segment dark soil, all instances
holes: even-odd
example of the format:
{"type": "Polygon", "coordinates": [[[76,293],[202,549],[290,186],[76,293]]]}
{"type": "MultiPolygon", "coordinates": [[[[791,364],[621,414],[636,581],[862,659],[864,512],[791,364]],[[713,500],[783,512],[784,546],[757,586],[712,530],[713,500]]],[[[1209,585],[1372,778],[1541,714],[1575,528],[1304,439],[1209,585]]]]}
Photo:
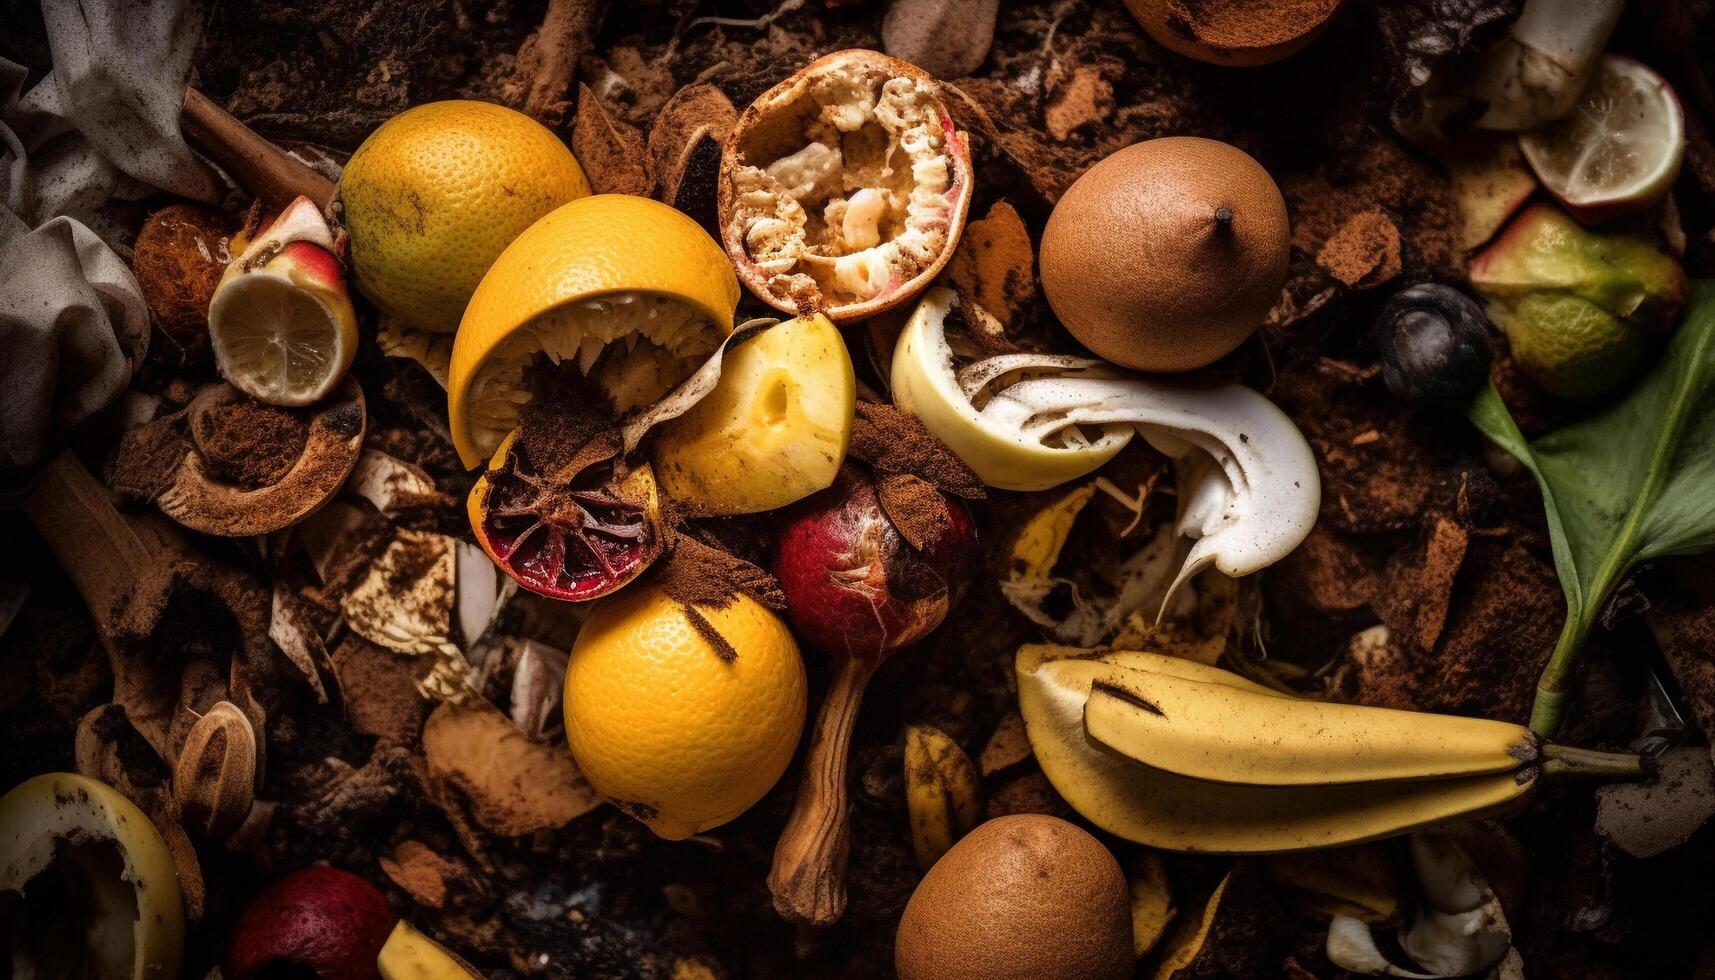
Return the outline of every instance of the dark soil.
{"type": "MultiPolygon", "coordinates": [[[[1263,389],[1294,417],[1314,447],[1325,484],[1320,525],[1297,555],[1261,575],[1261,614],[1246,655],[1277,660],[1323,694],[1368,703],[1522,720],[1564,611],[1536,493],[1526,474],[1494,471],[1464,420],[1407,408],[1386,392],[1366,330],[1386,294],[1406,282],[1461,279],[1446,178],[1393,133],[1388,114],[1423,46],[1406,51],[1408,32],[1463,44],[1517,3],[1351,1],[1311,49],[1280,64],[1240,71],[1191,62],[1155,46],[1118,2],[1019,0],[1003,4],[991,55],[974,76],[956,81],[977,155],[976,216],[1005,200],[1035,240],[1056,198],[1089,165],[1119,147],[1157,135],[1196,134],[1236,142],[1277,175],[1295,221],[1291,281],[1267,328],[1216,369],[1263,389]],[[1353,636],[1383,624],[1386,642],[1358,657],[1353,636]]],[[[424,710],[405,695],[421,677],[407,660],[351,638],[328,655],[328,702],[250,649],[267,715],[267,831],[228,847],[200,847],[208,910],[188,936],[185,977],[206,975],[237,912],[272,874],[322,861],[366,876],[409,918],[492,976],[700,978],[889,977],[894,927],[917,878],[902,789],[901,725],[934,723],[976,757],[1015,709],[1011,654],[1043,633],[1010,607],[994,585],[1012,529],[1053,495],[993,492],[969,503],[989,548],[989,569],[930,640],[891,657],[869,686],[853,743],[850,906],[829,930],[793,929],[773,913],[764,879],[797,785],[797,767],[744,817],[687,842],[667,842],[608,806],[554,829],[509,839],[485,831],[446,798],[421,756],[424,710]]],[[[407,106],[443,98],[515,99],[514,57],[547,5],[529,0],[263,0],[212,5],[197,81],[208,94],[272,139],[348,155],[374,127],[407,106]]],[[[1596,835],[1588,787],[1552,791],[1506,826],[1529,859],[1514,927],[1528,976],[1687,977],[1714,962],[1715,832],[1707,828],[1659,858],[1632,859],[1596,835]]],[[[643,0],[611,6],[577,77],[607,123],[646,134],[665,102],[686,84],[711,83],[739,109],[812,57],[846,46],[879,47],[881,0],[788,0],[769,24],[730,27],[700,18],[762,18],[767,3],[643,0]]],[[[38,772],[71,768],[78,719],[114,698],[112,672],[76,591],[19,513],[0,509],[0,595],[17,584],[30,594],[0,639],[0,789],[38,772]]],[[[1594,638],[1567,741],[1617,749],[1638,734],[1647,674],[1657,672],[1685,707],[1693,744],[1715,723],[1710,576],[1665,565],[1637,578],[1594,638]]],[[[472,480],[450,450],[438,388],[422,369],[363,346],[353,373],[368,394],[368,443],[423,467],[451,503],[398,519],[399,524],[468,537],[461,501],[472,480]]],[[[1299,914],[1253,864],[1238,863],[1206,976],[1336,978],[1319,945],[1326,919],[1299,914]]],[[[1631,4],[1613,48],[1640,55],[1685,87],[1684,65],[1715,63],[1715,21],[1706,2],[1631,4]]],[[[249,603],[274,579],[310,582],[309,599],[331,623],[340,590],[269,547],[203,538],[190,547],[228,569],[249,603]]],[[[1679,193],[1691,275],[1710,275],[1715,171],[1706,136],[1690,150],[1679,193]]],[[[1069,812],[1028,757],[986,774],[986,812],[1069,812]]],[[[1171,858],[1183,918],[1236,863],[1216,858],[1171,858]]],[[[578,615],[522,600],[502,625],[568,647],[578,615]]],[[[1024,290],[1006,328],[1021,345],[1067,348],[1044,303],[1024,290]]],[[[764,562],[771,523],[765,517],[698,528],[699,539],[764,562]]],[[[32,4],[0,51],[41,72],[48,56],[32,4]]],[[[230,657],[237,642],[199,643],[179,622],[149,645],[157,656],[230,657]]],[[[213,377],[206,363],[191,362],[139,384],[175,403],[213,377]]],[[[1567,411],[1514,390],[1504,356],[1496,371],[1528,432],[1545,429],[1567,411]]],[[[102,473],[118,440],[99,424],[73,436],[94,473],[102,473]]],[[[707,223],[714,182],[685,176],[672,200],[707,223]]],[[[1111,463],[1115,474],[1160,468],[1141,445],[1111,463]]],[[[862,382],[885,391],[854,330],[849,337],[862,382]]],[[[828,663],[809,652],[813,706],[828,684],[828,663]]],[[[1688,122],[1710,125],[1708,94],[1687,100],[1688,122]]],[[[509,679],[488,678],[503,711],[509,679]]],[[[268,473],[239,468],[232,478],[267,482],[268,473]]],[[[1134,847],[1105,837],[1125,866],[1134,847]]],[[[1097,560],[1078,544],[1068,561],[1097,560]]]]}

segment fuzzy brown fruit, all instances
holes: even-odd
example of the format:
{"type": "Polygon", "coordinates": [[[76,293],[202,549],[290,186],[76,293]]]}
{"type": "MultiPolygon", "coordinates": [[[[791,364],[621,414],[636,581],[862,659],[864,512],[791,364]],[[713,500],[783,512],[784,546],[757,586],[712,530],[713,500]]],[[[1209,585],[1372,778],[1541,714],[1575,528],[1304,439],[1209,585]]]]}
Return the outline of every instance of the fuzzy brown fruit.
{"type": "Polygon", "coordinates": [[[1133,948],[1128,885],[1116,860],[1094,837],[1069,822],[1047,815],[1019,814],[987,821],[958,842],[929,870],[912,895],[899,924],[894,955],[900,980],[974,980],[997,977],[1027,977],[1040,980],[1122,980],[1133,975],[1133,948]]]}
{"type": "Polygon", "coordinates": [[[942,100],[938,83],[920,68],[876,52],[856,49],[836,52],[812,62],[757,99],[742,114],[723,144],[718,203],[722,242],[745,285],[762,300],[792,315],[807,316],[820,312],[839,323],[861,320],[914,298],[936,277],[954,252],[966,220],[973,186],[969,147],[942,100]]]}
{"type": "Polygon", "coordinates": [[[1246,153],[1226,143],[1194,137],[1167,137],[1134,144],[1103,159],[1074,182],[1050,215],[1040,248],[1041,283],[1055,313],[1078,341],[1107,360],[1138,371],[1177,372],[1203,367],[1233,351],[1257,328],[1278,299],[1286,277],[1289,254],[1289,221],[1282,194],[1265,169],[1246,153]]]}

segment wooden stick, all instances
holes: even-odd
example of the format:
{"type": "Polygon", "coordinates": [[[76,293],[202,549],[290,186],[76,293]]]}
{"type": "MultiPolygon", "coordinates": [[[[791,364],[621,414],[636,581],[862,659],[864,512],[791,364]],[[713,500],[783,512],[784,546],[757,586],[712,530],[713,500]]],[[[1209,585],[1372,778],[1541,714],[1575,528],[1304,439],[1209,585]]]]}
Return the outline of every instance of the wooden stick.
{"type": "Polygon", "coordinates": [[[259,198],[270,208],[282,209],[299,196],[307,197],[325,212],[334,197],[335,184],[243,124],[194,88],[186,87],[180,127],[191,144],[227,172],[245,190],[259,198]]]}
{"type": "Polygon", "coordinates": [[[865,688],[875,668],[849,656],[840,665],[824,703],[819,710],[805,762],[804,775],[793,810],[777,844],[768,883],[777,912],[790,922],[819,926],[831,925],[843,915],[846,903],[845,879],[849,849],[849,819],[846,788],[850,742],[865,688]]]}

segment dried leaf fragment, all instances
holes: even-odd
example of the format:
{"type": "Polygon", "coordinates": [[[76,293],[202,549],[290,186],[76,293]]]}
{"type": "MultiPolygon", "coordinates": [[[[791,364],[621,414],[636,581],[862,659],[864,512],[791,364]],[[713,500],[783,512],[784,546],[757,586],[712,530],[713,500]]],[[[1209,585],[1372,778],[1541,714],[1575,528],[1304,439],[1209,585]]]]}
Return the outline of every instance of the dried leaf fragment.
{"type": "Polygon", "coordinates": [[[530,741],[500,711],[485,701],[473,700],[463,705],[443,704],[431,714],[423,730],[423,746],[431,778],[458,792],[476,822],[494,834],[512,838],[560,827],[600,805],[603,799],[592,789],[564,748],[530,741]]]}
{"type": "Polygon", "coordinates": [[[647,196],[653,185],[647,166],[648,157],[643,136],[635,127],[611,117],[588,86],[580,83],[578,87],[577,115],[571,142],[574,155],[582,165],[596,194],[612,193],[647,196]]]}
{"type": "Polygon", "coordinates": [[[1008,326],[1036,296],[1035,257],[1033,244],[1018,212],[1003,199],[992,206],[984,218],[969,223],[958,248],[949,263],[947,275],[959,293],[975,302],[1003,326],[1008,326]]]}

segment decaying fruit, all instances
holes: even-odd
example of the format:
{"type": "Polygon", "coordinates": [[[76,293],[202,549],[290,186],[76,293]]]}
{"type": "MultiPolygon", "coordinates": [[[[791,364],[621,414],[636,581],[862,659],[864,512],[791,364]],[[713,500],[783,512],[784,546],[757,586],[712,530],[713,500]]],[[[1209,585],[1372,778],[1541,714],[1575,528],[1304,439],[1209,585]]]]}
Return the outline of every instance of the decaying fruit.
{"type": "Polygon", "coordinates": [[[355,355],[358,339],[356,320],[333,231],[311,200],[299,197],[264,230],[251,239],[235,238],[230,246],[239,253],[227,266],[207,308],[209,336],[218,370],[231,384],[258,400],[277,405],[299,406],[314,403],[329,393],[341,380],[355,355]]]}
{"type": "Polygon", "coordinates": [[[790,314],[825,313],[837,323],[863,319],[911,299],[931,282],[954,252],[965,222],[973,187],[969,147],[942,101],[938,84],[919,68],[870,50],[845,50],[819,58],[761,96],[743,112],[723,148],[718,202],[723,242],[742,279],[759,298],[790,314]]]}
{"type": "Polygon", "coordinates": [[[453,99],[416,106],[388,120],[364,141],[341,172],[337,205],[350,236],[351,258],[359,288],[379,307],[423,331],[453,333],[477,284],[507,246],[535,221],[565,203],[588,195],[591,189],[577,161],[557,136],[528,116],[500,105],[453,99]]]}
{"type": "Polygon", "coordinates": [[[1248,154],[1224,142],[1194,137],[1165,137],[1134,144],[1107,156],[1079,178],[1058,202],[1044,230],[1040,258],[1042,287],[1055,313],[1076,339],[1107,360],[1139,371],[1176,372],[1203,367],[1236,349],[1257,328],[1280,297],[1289,258],[1289,223],[1284,199],[1268,172],[1248,154]]]}
{"type": "Polygon", "coordinates": [[[349,872],[322,866],[310,866],[284,875],[267,886],[250,902],[233,927],[221,964],[224,980],[259,980],[279,976],[312,976],[318,980],[369,980],[376,975],[377,958],[396,922],[385,898],[372,884],[349,872]]]}
{"type": "Polygon", "coordinates": [[[1675,91],[1660,75],[1633,59],[1604,54],[1573,110],[1566,118],[1520,135],[1518,145],[1545,187],[1579,220],[1587,223],[1606,220],[1646,207],[1666,195],[1678,174],[1685,150],[1684,115],[1675,91]]]}
{"type": "Polygon", "coordinates": [[[107,980],[174,980],[180,973],[184,934],[184,915],[174,863],[160,834],[139,808],[107,784],[72,773],[49,773],[27,780],[0,798],[0,950],[7,951],[12,975],[19,977],[91,976],[107,980]]]}
{"type": "Polygon", "coordinates": [[[366,406],[361,387],[350,378],[314,409],[309,419],[304,448],[283,475],[273,483],[252,489],[228,483],[213,473],[203,449],[218,414],[244,401],[246,397],[227,384],[212,385],[199,392],[189,407],[192,447],[156,501],[162,512],[180,524],[203,533],[225,537],[243,537],[274,532],[307,518],[337,494],[358,461],[366,427],[366,406]]]}
{"type": "Polygon", "coordinates": [[[546,215],[513,241],[487,271],[471,297],[454,342],[449,373],[449,422],[455,446],[467,468],[480,466],[518,424],[521,409],[532,397],[528,370],[541,363],[573,362],[621,413],[652,403],[693,372],[731,330],[740,289],[725,255],[704,230],[683,213],[649,199],[624,195],[600,195],[573,201],[546,215]]]}
{"type": "Polygon", "coordinates": [[[975,525],[964,506],[914,476],[916,491],[893,505],[909,509],[919,547],[914,547],[889,513],[884,490],[868,472],[848,463],[829,489],[801,504],[780,537],[774,566],[796,630],[834,660],[834,676],[814,724],[798,797],[777,845],[769,880],[776,910],[791,921],[826,926],[843,915],[849,838],[846,787],[850,739],[868,680],[888,653],[919,640],[939,626],[974,576],[979,559],[975,525]]]}
{"type": "Polygon", "coordinates": [[[1001,976],[1038,980],[1119,980],[1133,975],[1133,948],[1128,888],[1120,866],[1099,840],[1070,823],[1050,815],[1022,814],[993,819],[976,828],[936,862],[916,888],[902,916],[896,938],[895,961],[900,980],[985,980],[1001,976]]]}
{"type": "MultiPolygon", "coordinates": [[[[1169,850],[1239,853],[1285,852],[1363,842],[1430,826],[1507,812],[1526,804],[1545,773],[1576,770],[1613,776],[1642,774],[1637,756],[1612,756],[1559,747],[1530,748],[1532,738],[1520,727],[1485,723],[1477,742],[1496,730],[1517,738],[1494,738],[1491,751],[1450,775],[1440,761],[1381,758],[1374,767],[1314,722],[1325,712],[1382,710],[1299,700],[1220,669],[1151,653],[1025,646],[1016,655],[1020,708],[1034,753],[1054,787],[1078,812],[1115,836],[1169,850]],[[1177,722],[1181,703],[1149,700],[1150,688],[1185,692],[1202,706],[1225,705],[1217,726],[1195,725],[1158,746],[1140,733],[1139,716],[1152,715],[1151,706],[1177,722]],[[1215,727],[1253,745],[1192,763],[1188,743],[1215,735],[1215,727]],[[1107,740],[1099,742],[1090,726],[1092,716],[1107,740]]],[[[1468,720],[1398,711],[1404,717],[1377,724],[1407,741],[1459,740],[1468,720]]]]}
{"type": "Polygon", "coordinates": [[[788,603],[788,616],[797,632],[821,651],[846,655],[874,666],[889,652],[920,640],[939,625],[967,588],[979,561],[975,525],[964,505],[940,493],[943,513],[926,548],[911,548],[883,506],[874,477],[854,465],[842,468],[831,489],[809,500],[791,517],[780,536],[774,568],[788,603]]]}
{"type": "Polygon", "coordinates": [[[1634,375],[1675,325],[1688,293],[1687,281],[1681,264],[1648,237],[1630,233],[1602,233],[1583,227],[1549,202],[1528,206],[1470,265],[1470,277],[1493,323],[1506,334],[1513,357],[1532,384],[1559,398],[1591,398],[1614,390],[1634,375]]]}
{"type": "Polygon", "coordinates": [[[756,513],[782,507],[831,485],[845,456],[854,414],[855,378],[851,361],[839,332],[827,317],[819,314],[772,326],[726,352],[719,383],[686,413],[662,425],[656,435],[652,456],[657,477],[667,496],[696,514],[719,515],[756,513]]]}
{"type": "Polygon", "coordinates": [[[1111,377],[1115,374],[1097,359],[1024,353],[985,358],[962,333],[947,331],[947,318],[963,304],[954,290],[938,287],[925,294],[900,335],[892,359],[890,388],[897,407],[917,417],[989,486],[1010,490],[1044,490],[1093,471],[1123,449],[1135,430],[1124,425],[1042,427],[1038,425],[1008,425],[1001,417],[1012,385],[1031,378],[1111,377]]]}
{"type": "Polygon", "coordinates": [[[564,708],[567,739],[578,766],[596,790],[665,839],[679,840],[731,821],[760,800],[783,774],[796,748],[805,717],[806,677],[795,640],[780,618],[746,594],[731,594],[724,603],[683,602],[652,583],[641,583],[596,605],[578,635],[565,672],[564,708]]]}
{"type": "Polygon", "coordinates": [[[655,479],[648,464],[625,472],[611,451],[600,459],[579,452],[549,468],[529,459],[517,430],[502,443],[467,499],[468,516],[477,541],[492,561],[521,586],[546,597],[578,602],[603,596],[627,584],[648,568],[662,550],[663,537],[655,479]]]}
{"type": "Polygon", "coordinates": [[[381,949],[376,962],[382,980],[482,980],[484,975],[458,956],[445,948],[404,920],[399,920],[381,949]]]}

